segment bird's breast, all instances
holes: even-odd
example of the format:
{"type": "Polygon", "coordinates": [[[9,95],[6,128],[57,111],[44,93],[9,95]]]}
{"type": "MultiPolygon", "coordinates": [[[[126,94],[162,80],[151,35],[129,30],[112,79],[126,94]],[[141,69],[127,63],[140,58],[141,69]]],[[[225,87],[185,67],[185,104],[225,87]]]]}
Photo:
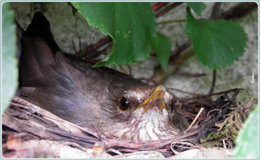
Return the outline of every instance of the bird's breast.
{"type": "Polygon", "coordinates": [[[170,121],[168,113],[166,109],[160,110],[149,110],[144,113],[143,114],[144,109],[142,108],[137,111],[136,115],[129,120],[130,121],[114,124],[115,125],[109,127],[109,130],[105,130],[104,132],[109,135],[112,136],[128,141],[137,142],[143,142],[173,138],[175,136],[179,133],[179,130],[172,126],[171,122],[170,121]]]}

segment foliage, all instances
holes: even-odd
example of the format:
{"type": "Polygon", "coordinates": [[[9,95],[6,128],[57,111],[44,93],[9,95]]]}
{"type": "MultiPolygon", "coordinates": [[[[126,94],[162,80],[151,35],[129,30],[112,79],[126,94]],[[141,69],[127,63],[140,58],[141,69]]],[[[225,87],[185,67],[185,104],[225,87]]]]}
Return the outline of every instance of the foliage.
{"type": "Polygon", "coordinates": [[[194,9],[194,11],[197,15],[201,16],[201,12],[206,8],[206,5],[204,3],[200,2],[186,2],[186,5],[190,7],[190,9],[191,7],[193,11],[194,9]]]}
{"type": "Polygon", "coordinates": [[[4,93],[1,98],[2,100],[1,109],[2,107],[2,113],[8,107],[11,100],[15,93],[17,87],[18,79],[18,72],[17,65],[16,50],[17,52],[16,43],[16,27],[14,24],[14,15],[12,11],[10,9],[9,3],[5,3],[3,4],[2,17],[2,24],[3,26],[2,31],[3,37],[1,38],[5,41],[2,41],[3,52],[2,67],[3,67],[2,71],[2,91],[4,91],[4,93]]]}
{"type": "Polygon", "coordinates": [[[259,154],[259,130],[258,126],[259,118],[259,114],[258,105],[253,112],[251,112],[248,118],[243,125],[242,131],[241,129],[236,140],[237,145],[234,152],[235,152],[234,158],[256,158],[259,154]]]}
{"type": "Polygon", "coordinates": [[[240,27],[238,23],[230,21],[222,20],[214,20],[214,21],[202,19],[195,19],[192,15],[189,8],[187,10],[187,24],[185,28],[185,31],[190,38],[191,38],[194,49],[195,54],[201,63],[213,69],[218,69],[230,65],[241,56],[242,56],[245,50],[247,38],[245,33],[242,27],[240,27]]]}
{"type": "Polygon", "coordinates": [[[101,62],[96,64],[96,66],[101,66],[105,64],[115,65],[126,64],[136,61],[141,60],[146,60],[149,56],[149,51],[148,46],[151,41],[156,29],[155,19],[149,3],[86,3],[75,2],[71,3],[76,7],[81,14],[88,20],[88,23],[94,27],[99,28],[103,33],[112,37],[114,41],[113,46],[113,50],[111,54],[105,59],[101,62]]]}
{"type": "Polygon", "coordinates": [[[152,39],[152,43],[151,44],[152,46],[155,50],[155,52],[157,56],[157,58],[160,63],[163,70],[165,71],[167,70],[168,62],[169,59],[171,54],[170,50],[171,48],[171,43],[169,39],[167,37],[160,33],[156,33],[158,34],[152,39]]]}
{"type": "MultiPolygon", "coordinates": [[[[148,47],[151,46],[156,52],[157,57],[164,71],[166,71],[168,61],[170,57],[170,50],[169,39],[161,34],[156,34],[155,17],[149,3],[83,3],[73,2],[73,4],[77,9],[88,21],[88,23],[94,27],[99,28],[103,33],[112,37],[114,43],[112,53],[102,61],[96,64],[95,66],[128,64],[133,62],[146,60],[150,54],[148,47]]],[[[246,44],[246,35],[242,27],[240,27],[238,23],[224,20],[217,20],[195,19],[188,8],[187,10],[187,23],[185,29],[186,34],[191,38],[195,54],[201,63],[213,69],[218,69],[230,65],[240,57],[244,52],[246,44]]],[[[204,3],[186,3],[189,9],[190,6],[196,14],[200,15],[206,6],[204,3]]]]}
{"type": "Polygon", "coordinates": [[[138,61],[143,61],[147,59],[150,55],[150,51],[148,47],[152,45],[159,54],[158,58],[164,70],[166,69],[166,65],[168,62],[170,50],[169,39],[161,34],[156,34],[157,25],[156,27],[154,14],[151,8],[149,3],[87,3],[73,2],[74,7],[86,18],[89,24],[96,28],[99,28],[103,33],[112,37],[113,41],[113,50],[111,54],[106,58],[102,61],[96,64],[95,67],[106,65],[116,65],[127,64],[138,61]],[[153,39],[163,39],[168,44],[163,44],[158,41],[151,40],[153,39]]]}

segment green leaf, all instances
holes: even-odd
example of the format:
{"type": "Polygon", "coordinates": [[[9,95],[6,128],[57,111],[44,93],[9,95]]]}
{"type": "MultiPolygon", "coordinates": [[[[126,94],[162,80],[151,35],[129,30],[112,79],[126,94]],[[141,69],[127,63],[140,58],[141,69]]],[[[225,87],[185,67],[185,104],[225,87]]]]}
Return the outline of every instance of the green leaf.
{"type": "Polygon", "coordinates": [[[201,63],[213,69],[217,69],[233,64],[234,61],[238,60],[238,58],[244,54],[245,49],[247,40],[246,35],[242,27],[237,23],[232,21],[220,20],[210,20],[200,19],[196,20],[192,15],[189,8],[187,10],[187,23],[185,29],[186,34],[191,38],[194,49],[195,54],[201,63]]]}
{"type": "Polygon", "coordinates": [[[154,36],[152,40],[151,45],[155,50],[155,52],[157,56],[157,58],[160,63],[163,70],[166,71],[167,69],[168,63],[171,53],[171,43],[168,37],[167,37],[162,34],[157,32],[156,36],[154,36]]]}
{"type": "Polygon", "coordinates": [[[16,47],[16,27],[14,24],[14,15],[12,11],[10,9],[9,3],[5,3],[3,4],[2,17],[2,33],[3,35],[2,40],[3,38],[2,44],[3,50],[2,63],[2,76],[3,74],[2,81],[2,102],[1,107],[2,105],[2,114],[9,105],[11,100],[15,94],[18,82],[17,60],[16,55],[17,48],[16,47]]]}
{"type": "Polygon", "coordinates": [[[100,62],[95,65],[97,67],[105,65],[105,64],[114,65],[128,64],[137,61],[141,60],[142,61],[148,58],[150,53],[148,47],[156,30],[155,16],[151,8],[149,3],[87,3],[73,2],[74,7],[85,17],[90,25],[101,30],[105,34],[111,36],[113,39],[113,50],[107,58],[100,62]]]}
{"type": "Polygon", "coordinates": [[[239,134],[236,140],[237,145],[235,148],[234,153],[235,151],[234,157],[237,158],[255,158],[258,156],[259,152],[259,131],[258,124],[259,120],[258,115],[259,115],[258,106],[257,106],[254,111],[251,112],[248,118],[243,125],[243,127],[239,132],[239,134]]]}
{"type": "Polygon", "coordinates": [[[206,8],[206,5],[202,2],[186,2],[186,5],[191,8],[192,8],[192,9],[197,15],[201,16],[201,12],[206,8]]]}

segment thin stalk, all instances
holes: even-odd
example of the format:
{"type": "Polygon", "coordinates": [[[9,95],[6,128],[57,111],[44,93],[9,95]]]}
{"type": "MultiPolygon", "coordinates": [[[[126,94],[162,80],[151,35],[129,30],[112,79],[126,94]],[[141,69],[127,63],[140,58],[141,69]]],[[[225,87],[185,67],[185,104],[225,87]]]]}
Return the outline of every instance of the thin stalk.
{"type": "Polygon", "coordinates": [[[185,19],[180,19],[178,20],[171,20],[165,21],[157,22],[157,24],[163,24],[176,23],[180,23],[188,21],[185,19]]]}

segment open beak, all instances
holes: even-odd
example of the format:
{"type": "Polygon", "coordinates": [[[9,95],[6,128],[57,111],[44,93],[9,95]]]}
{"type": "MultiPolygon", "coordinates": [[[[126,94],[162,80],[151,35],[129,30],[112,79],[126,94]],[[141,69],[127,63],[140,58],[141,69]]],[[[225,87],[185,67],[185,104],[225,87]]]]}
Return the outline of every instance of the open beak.
{"type": "Polygon", "coordinates": [[[147,99],[143,101],[142,105],[138,106],[136,109],[136,110],[142,108],[144,108],[143,112],[144,114],[147,110],[152,109],[158,109],[162,110],[164,107],[166,110],[165,101],[164,103],[165,88],[163,86],[159,85],[154,91],[147,99]]]}

